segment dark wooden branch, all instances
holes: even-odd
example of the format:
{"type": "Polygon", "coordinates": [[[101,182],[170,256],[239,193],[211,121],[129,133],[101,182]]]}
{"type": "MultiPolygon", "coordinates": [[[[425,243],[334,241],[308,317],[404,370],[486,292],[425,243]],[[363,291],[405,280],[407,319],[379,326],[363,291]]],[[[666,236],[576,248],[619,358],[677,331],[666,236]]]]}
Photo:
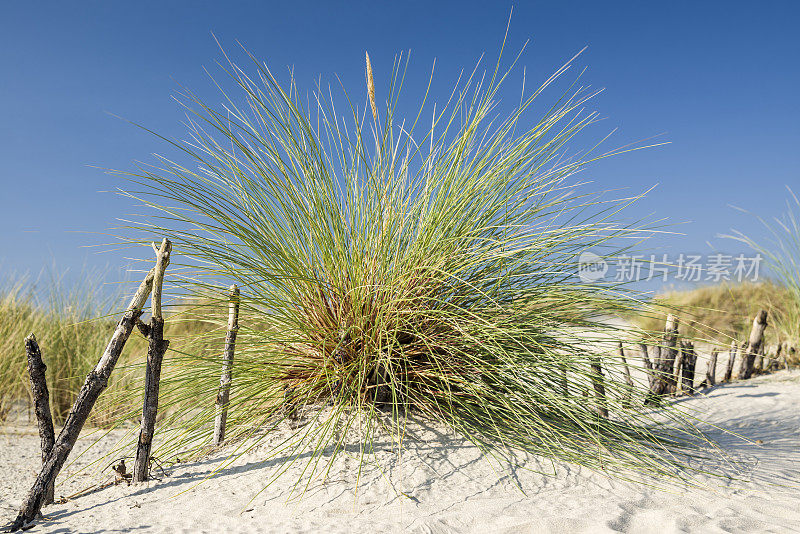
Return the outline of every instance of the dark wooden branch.
{"type": "Polygon", "coordinates": [[[17,517],[10,527],[11,532],[24,528],[39,514],[48,487],[52,484],[71,451],[98,397],[107,386],[109,378],[134,327],[142,312],[142,308],[152,287],[155,268],[152,269],[141,283],[101,357],[93,370],[88,375],[81,389],[49,456],[24,502],[17,517]]]}
{"type": "Polygon", "coordinates": [[[213,442],[216,447],[224,442],[225,433],[232,375],[236,339],[239,326],[238,322],[239,306],[239,288],[233,284],[230,289],[228,309],[228,323],[224,348],[222,372],[220,380],[220,385],[216,401],[216,412],[213,442]]]}
{"type": "MultiPolygon", "coordinates": [[[[24,340],[28,363],[28,368],[41,445],[42,462],[44,466],[52,451],[55,441],[54,426],[49,404],[49,391],[47,386],[45,373],[47,368],[42,359],[40,350],[34,334],[32,333],[24,340]]],[[[55,476],[48,485],[42,503],[43,505],[52,504],[54,499],[54,490],[55,476]]]]}
{"type": "Polygon", "coordinates": [[[739,376],[740,379],[748,379],[752,376],[754,369],[754,363],[757,355],[763,343],[763,338],[764,332],[767,326],[767,311],[761,309],[754,319],[747,347],[742,359],[739,376]]]}
{"type": "Polygon", "coordinates": [[[141,426],[137,447],[137,452],[133,468],[133,480],[140,483],[148,479],[150,455],[158,407],[158,400],[161,370],[163,357],[169,345],[169,341],[163,339],[164,325],[161,303],[161,296],[165,269],[169,265],[171,249],[171,242],[165,237],[157,254],[151,301],[152,314],[149,332],[149,342],[145,378],[143,408],[141,426]]]}

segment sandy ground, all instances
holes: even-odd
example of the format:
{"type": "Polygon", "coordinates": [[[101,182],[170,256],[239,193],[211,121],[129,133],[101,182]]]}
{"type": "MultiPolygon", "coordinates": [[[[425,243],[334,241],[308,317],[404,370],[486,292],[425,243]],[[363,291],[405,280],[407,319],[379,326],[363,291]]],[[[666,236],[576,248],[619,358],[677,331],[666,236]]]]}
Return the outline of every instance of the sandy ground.
{"type": "MultiPolygon", "coordinates": [[[[263,461],[267,445],[248,453],[202,484],[196,484],[224,462],[224,452],[199,462],[171,466],[162,480],[139,485],[115,485],[44,509],[44,519],[36,525],[35,532],[420,532],[532,533],[545,532],[800,532],[800,371],[785,371],[719,387],[700,396],[679,401],[701,412],[706,421],[720,425],[751,439],[750,443],[720,432],[711,435],[734,457],[746,464],[749,482],[729,482],[707,479],[708,488],[676,488],[668,492],[608,479],[603,475],[565,464],[558,464],[556,478],[534,472],[552,470],[552,464],[528,455],[517,458],[520,467],[504,470],[484,459],[475,447],[436,428],[418,428],[400,462],[395,460],[387,446],[379,455],[390,466],[383,474],[373,467],[362,473],[358,495],[354,491],[357,474],[355,453],[338,457],[327,481],[314,481],[302,499],[287,501],[288,487],[302,467],[294,467],[273,486],[263,487],[278,467],[277,460],[263,461]]],[[[0,525],[12,520],[40,465],[38,434],[33,426],[4,427],[0,436],[0,525]]],[[[66,497],[98,480],[84,472],[68,477],[113,445],[115,436],[110,434],[63,471],[55,495],[66,497]]],[[[76,458],[95,438],[82,437],[71,458],[76,458]]]]}

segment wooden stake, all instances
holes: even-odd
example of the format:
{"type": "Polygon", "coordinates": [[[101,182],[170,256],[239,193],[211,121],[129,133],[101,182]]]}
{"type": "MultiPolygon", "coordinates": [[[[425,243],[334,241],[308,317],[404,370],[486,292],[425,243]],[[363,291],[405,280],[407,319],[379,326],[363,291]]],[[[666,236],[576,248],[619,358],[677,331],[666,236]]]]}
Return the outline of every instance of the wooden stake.
{"type": "Polygon", "coordinates": [[[752,376],[754,369],[754,362],[763,342],[763,335],[767,325],[767,311],[762,309],[758,313],[754,319],[746,351],[743,355],[739,376],[740,379],[748,379],[752,376]]]}
{"type": "Polygon", "coordinates": [[[666,320],[662,344],[658,349],[659,356],[658,361],[653,361],[653,379],[651,383],[650,392],[646,403],[652,403],[654,398],[674,393],[676,386],[676,377],[674,372],[675,362],[678,351],[676,347],[678,336],[678,320],[674,315],[669,314],[666,320]]]}
{"type": "Polygon", "coordinates": [[[216,400],[216,413],[213,442],[215,446],[221,445],[224,440],[231,383],[231,379],[237,333],[239,328],[238,320],[239,308],[239,288],[233,284],[230,288],[228,311],[228,322],[224,350],[222,371],[219,390],[216,400]]]}
{"type": "Polygon", "coordinates": [[[624,378],[627,385],[628,389],[624,403],[628,406],[630,406],[632,402],[633,391],[634,389],[634,385],[628,365],[625,356],[623,347],[622,342],[618,342],[618,350],[621,360],[623,364],[624,378]]]}
{"type": "Polygon", "coordinates": [[[654,377],[653,370],[654,372],[654,366],[649,357],[648,352],[648,346],[643,343],[639,344],[642,358],[645,366],[648,372],[647,374],[648,378],[649,385],[652,389],[654,377]]]}
{"type": "MultiPolygon", "coordinates": [[[[41,444],[42,464],[44,465],[52,451],[55,441],[54,427],[49,404],[49,393],[45,373],[47,368],[42,359],[40,350],[34,334],[32,332],[25,340],[25,347],[27,356],[30,381],[41,444]]],[[[52,504],[54,500],[54,488],[55,476],[48,485],[42,503],[43,505],[52,504]]]]}
{"type": "Polygon", "coordinates": [[[762,370],[761,367],[763,364],[764,356],[763,358],[764,349],[764,345],[762,344],[757,353],[754,359],[753,368],[753,374],[760,374],[762,370]]]}
{"type": "Polygon", "coordinates": [[[17,517],[10,527],[11,532],[24,528],[39,514],[48,487],[52,485],[73,447],[86,420],[98,397],[107,386],[109,377],[117,362],[126,342],[142,312],[142,308],[152,288],[155,270],[153,267],[141,283],[96,366],[88,375],[81,389],[49,456],[24,502],[17,517]]]}
{"type": "Polygon", "coordinates": [[[783,345],[780,341],[777,345],[775,355],[773,360],[771,363],[770,370],[774,371],[778,369],[782,351],[783,345]]]}
{"type": "Polygon", "coordinates": [[[716,382],[715,374],[716,372],[716,368],[719,351],[715,348],[713,348],[706,372],[706,384],[709,388],[715,386],[716,382]]]}
{"type": "Polygon", "coordinates": [[[157,255],[152,291],[151,306],[152,314],[148,337],[149,341],[145,379],[142,418],[136,456],[133,468],[133,481],[142,482],[148,479],[150,454],[157,412],[161,369],[163,357],[169,345],[169,341],[163,339],[164,325],[161,302],[162,289],[165,271],[170,261],[171,243],[168,239],[164,238],[157,255]]]}
{"type": "Polygon", "coordinates": [[[689,395],[693,395],[695,391],[694,386],[695,369],[697,357],[693,345],[689,340],[681,343],[682,362],[681,371],[681,387],[684,392],[689,395]]]}
{"type": "Polygon", "coordinates": [[[732,341],[730,346],[729,353],[729,357],[727,363],[726,368],[723,379],[723,382],[730,382],[732,378],[736,354],[738,347],[736,341],[732,341]]]}
{"type": "Polygon", "coordinates": [[[684,360],[687,354],[684,345],[686,344],[682,341],[678,341],[677,346],[677,352],[672,375],[674,382],[671,394],[677,396],[684,389],[683,376],[684,360]]]}
{"type": "Polygon", "coordinates": [[[595,392],[598,405],[598,413],[600,417],[607,418],[608,416],[608,410],[605,395],[605,390],[603,382],[603,376],[600,359],[597,357],[593,357],[591,363],[592,375],[592,381],[595,392]]]}

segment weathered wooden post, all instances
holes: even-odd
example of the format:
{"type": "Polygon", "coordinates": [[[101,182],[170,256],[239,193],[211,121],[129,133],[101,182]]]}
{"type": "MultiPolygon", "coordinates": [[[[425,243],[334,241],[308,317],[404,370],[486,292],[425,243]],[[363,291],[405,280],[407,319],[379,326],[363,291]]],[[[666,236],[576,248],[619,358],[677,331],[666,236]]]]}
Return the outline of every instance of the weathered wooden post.
{"type": "Polygon", "coordinates": [[[676,356],[678,351],[676,347],[678,336],[678,323],[677,319],[674,315],[669,314],[666,320],[662,343],[658,348],[659,359],[653,361],[653,379],[651,383],[650,391],[646,403],[652,402],[653,398],[674,393],[676,384],[676,377],[674,369],[676,356]]]}
{"type": "Polygon", "coordinates": [[[595,396],[597,401],[597,409],[599,417],[608,418],[608,411],[605,394],[604,380],[601,365],[600,357],[595,356],[591,358],[591,364],[592,376],[591,378],[595,392],[595,396]]]}
{"type": "Polygon", "coordinates": [[[761,374],[763,371],[763,366],[765,358],[764,357],[764,352],[765,348],[763,343],[762,343],[755,358],[753,368],[753,374],[761,374]]]}
{"type": "Polygon", "coordinates": [[[705,381],[707,386],[711,387],[715,386],[716,382],[716,378],[715,377],[717,361],[719,352],[717,348],[713,348],[711,354],[709,362],[707,368],[706,373],[706,377],[705,381]]]}
{"type": "Polygon", "coordinates": [[[220,380],[220,385],[216,401],[216,413],[213,442],[215,446],[221,445],[224,441],[231,382],[232,371],[237,333],[239,328],[238,320],[239,308],[239,288],[233,284],[230,289],[228,308],[228,319],[227,330],[224,348],[222,372],[220,380]]]}
{"type": "Polygon", "coordinates": [[[725,373],[723,378],[723,382],[731,382],[732,376],[738,346],[736,341],[732,341],[729,351],[729,356],[726,367],[725,373]]]}
{"type": "Polygon", "coordinates": [[[681,371],[681,388],[687,395],[693,395],[695,391],[694,386],[695,369],[697,357],[693,345],[689,340],[681,343],[682,362],[681,371]]]}
{"type": "Polygon", "coordinates": [[[781,357],[783,346],[782,342],[778,342],[775,353],[774,357],[771,362],[770,369],[771,371],[775,371],[779,368],[779,364],[781,357]]]}
{"type": "MultiPolygon", "coordinates": [[[[648,384],[652,388],[654,377],[653,370],[654,372],[654,366],[652,361],[650,360],[648,352],[648,347],[645,343],[640,343],[639,345],[642,359],[647,370],[648,384]]],[[[655,355],[653,359],[658,359],[655,355]]]]}
{"type": "Polygon", "coordinates": [[[618,342],[618,350],[623,366],[624,378],[626,385],[629,387],[623,402],[626,406],[631,406],[633,398],[634,386],[629,367],[626,360],[623,346],[622,342],[618,342]]]}
{"type": "Polygon", "coordinates": [[[169,345],[169,341],[163,339],[164,327],[161,299],[164,274],[170,260],[171,242],[164,237],[160,249],[156,251],[156,263],[152,291],[151,304],[152,314],[148,334],[149,343],[145,376],[142,418],[136,456],[133,468],[133,481],[142,482],[148,479],[150,454],[158,406],[158,400],[161,370],[163,357],[169,345]]]}
{"type": "Polygon", "coordinates": [[[767,325],[767,311],[762,309],[758,313],[754,319],[746,351],[743,355],[739,375],[739,379],[749,379],[753,374],[755,358],[760,349],[763,342],[763,335],[767,325]]]}
{"type": "Polygon", "coordinates": [[[673,373],[674,381],[674,386],[671,394],[677,396],[683,389],[682,381],[683,377],[684,361],[687,354],[683,341],[679,340],[677,344],[677,353],[676,355],[673,373]]]}
{"type": "MultiPolygon", "coordinates": [[[[47,386],[45,373],[47,368],[42,359],[40,350],[34,334],[32,333],[24,340],[28,363],[27,369],[29,374],[41,445],[42,463],[44,465],[52,451],[55,441],[54,426],[49,404],[49,391],[47,386]]],[[[51,504],[54,500],[54,490],[55,476],[47,486],[41,505],[51,504]]]]}
{"type": "Polygon", "coordinates": [[[39,514],[48,487],[52,485],[73,447],[86,420],[98,397],[107,386],[109,378],[134,327],[142,312],[142,308],[152,288],[155,268],[153,268],[141,283],[133,297],[100,359],[93,370],[89,373],[83,386],[80,391],[49,456],[24,502],[17,517],[10,527],[11,533],[27,526],[39,514]]]}

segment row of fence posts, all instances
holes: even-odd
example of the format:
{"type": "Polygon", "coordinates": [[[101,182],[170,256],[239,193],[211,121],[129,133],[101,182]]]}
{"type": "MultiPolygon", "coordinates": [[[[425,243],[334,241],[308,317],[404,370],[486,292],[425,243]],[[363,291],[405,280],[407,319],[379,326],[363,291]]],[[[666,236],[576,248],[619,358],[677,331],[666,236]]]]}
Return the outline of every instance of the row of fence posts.
{"type": "MultiPolygon", "coordinates": [[[[98,397],[107,386],[109,378],[133,329],[137,328],[148,340],[147,360],[141,425],[132,475],[125,473],[124,462],[116,467],[118,480],[131,478],[137,482],[147,481],[152,458],[150,454],[157,413],[161,366],[169,341],[164,339],[164,321],[161,303],[164,274],[170,260],[171,242],[164,238],[160,248],[154,247],[157,262],[140,284],[99,361],[87,377],[57,439],[49,406],[49,397],[41,351],[33,334],[26,338],[25,343],[30,380],[40,437],[43,467],[9,531],[23,529],[39,515],[42,505],[53,503],[55,479],[71,451],[86,420],[98,397]],[[147,324],[140,319],[147,297],[151,294],[151,321],[147,324]]],[[[677,318],[671,314],[667,316],[661,344],[651,347],[640,343],[643,361],[648,372],[649,387],[644,404],[657,404],[660,398],[681,393],[692,395],[698,389],[716,385],[715,375],[719,352],[715,347],[712,351],[705,377],[698,387],[694,387],[697,356],[692,342],[679,340],[677,318]]],[[[764,332],[767,326],[767,311],[761,310],[755,317],[748,341],[739,346],[732,341],[724,374],[723,383],[732,380],[737,351],[741,354],[738,378],[747,380],[754,374],[777,369],[783,348],[779,342],[774,356],[764,355],[764,332]]],[[[213,444],[217,447],[224,442],[238,324],[240,292],[234,284],[230,289],[228,304],[228,318],[220,382],[215,405],[213,444]]],[[[593,389],[598,402],[598,416],[609,417],[600,358],[594,358],[591,362],[593,389]]],[[[631,406],[634,385],[621,341],[618,348],[624,371],[624,379],[631,394],[622,403],[631,406]]],[[[788,364],[785,354],[782,361],[788,370],[788,364]]],[[[566,372],[563,378],[566,387],[566,372]]]]}
{"type": "MultiPolygon", "coordinates": [[[[699,384],[695,387],[697,356],[694,345],[690,340],[680,340],[678,329],[678,318],[672,314],[668,314],[660,344],[652,346],[640,342],[639,347],[648,378],[648,389],[644,401],[644,405],[658,405],[664,397],[682,395],[693,395],[699,390],[717,385],[716,371],[721,352],[717,347],[712,348],[705,375],[699,384]]],[[[729,382],[735,379],[746,380],[757,374],[778,370],[782,366],[788,369],[788,353],[797,350],[778,342],[772,355],[766,353],[764,339],[768,315],[767,310],[760,310],[754,318],[748,340],[740,345],[733,341],[728,352],[728,359],[725,365],[722,382],[729,382]],[[734,369],[738,353],[740,367],[734,369]]],[[[590,360],[592,386],[594,390],[598,416],[608,417],[608,406],[603,383],[603,374],[599,358],[590,360]]],[[[622,342],[618,342],[618,351],[623,370],[623,377],[629,393],[622,400],[622,406],[632,407],[634,386],[622,342]]],[[[567,378],[565,372],[562,378],[565,391],[567,378]]]]}
{"type": "MultiPolygon", "coordinates": [[[[132,331],[136,328],[148,339],[148,345],[141,424],[132,474],[127,473],[123,462],[114,468],[117,473],[117,480],[144,481],[148,479],[152,462],[151,449],[158,407],[158,399],[162,361],[169,344],[164,338],[164,319],[161,305],[164,275],[170,260],[172,242],[164,238],[159,249],[152,245],[156,254],[156,263],[140,284],[124,313],[97,364],[87,376],[57,438],[49,405],[49,393],[45,376],[46,368],[35,335],[31,334],[25,340],[28,369],[41,443],[42,467],[17,516],[10,526],[10,531],[25,530],[40,513],[43,505],[53,503],[55,480],[71,451],[98,397],[106,389],[111,374],[132,331]],[[151,296],[151,317],[149,325],[140,319],[148,296],[151,296]]],[[[218,446],[224,441],[239,313],[239,290],[235,285],[230,288],[228,322],[223,357],[223,366],[217,398],[213,442],[218,446]]]]}

